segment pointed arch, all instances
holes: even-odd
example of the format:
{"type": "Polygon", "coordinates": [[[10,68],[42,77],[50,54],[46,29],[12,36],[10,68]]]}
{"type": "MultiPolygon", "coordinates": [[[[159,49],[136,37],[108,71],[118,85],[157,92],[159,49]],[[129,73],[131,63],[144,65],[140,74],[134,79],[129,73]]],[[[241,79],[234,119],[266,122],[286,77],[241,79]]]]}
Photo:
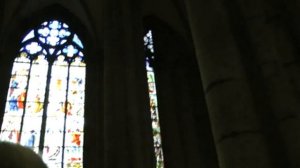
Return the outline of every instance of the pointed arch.
{"type": "Polygon", "coordinates": [[[72,31],[67,24],[57,20],[49,20],[42,23],[27,33],[21,41],[21,48],[18,55],[14,60],[6,102],[4,117],[1,129],[0,140],[16,143],[29,147],[41,155],[49,167],[82,167],[83,153],[83,138],[85,91],[85,85],[86,67],[84,53],[84,46],[77,34],[72,31]]]}
{"type": "Polygon", "coordinates": [[[153,139],[154,149],[156,164],[156,168],[164,168],[164,157],[163,153],[162,142],[160,124],[158,108],[157,92],[156,89],[155,74],[154,70],[153,63],[155,59],[154,52],[154,46],[152,30],[148,30],[144,36],[145,60],[146,58],[146,67],[148,86],[149,95],[150,103],[150,109],[152,125],[152,129],[153,139]]]}

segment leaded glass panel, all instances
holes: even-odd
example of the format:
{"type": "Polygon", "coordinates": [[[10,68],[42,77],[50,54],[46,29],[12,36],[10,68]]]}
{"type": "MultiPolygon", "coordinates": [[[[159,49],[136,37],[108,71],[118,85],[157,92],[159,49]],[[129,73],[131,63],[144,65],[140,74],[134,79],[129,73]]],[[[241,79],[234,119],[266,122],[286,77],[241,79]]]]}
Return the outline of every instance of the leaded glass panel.
{"type": "Polygon", "coordinates": [[[153,66],[154,58],[155,60],[154,54],[154,50],[152,32],[153,31],[149,30],[144,37],[144,43],[146,55],[146,67],[148,83],[148,88],[150,103],[150,109],[152,124],[153,141],[154,145],[154,149],[156,164],[156,168],[164,168],[164,161],[162,145],[161,135],[159,118],[158,107],[157,95],[156,90],[155,75],[153,66]]]}
{"type": "Polygon", "coordinates": [[[7,141],[20,144],[31,148],[42,156],[49,168],[53,168],[74,167],[78,168],[82,167],[83,155],[84,116],[85,76],[86,66],[84,62],[83,45],[78,36],[70,30],[68,25],[56,20],[52,20],[44,22],[28,33],[21,42],[22,45],[19,56],[15,59],[12,69],[11,77],[9,85],[3,121],[1,129],[0,140],[7,141]]]}

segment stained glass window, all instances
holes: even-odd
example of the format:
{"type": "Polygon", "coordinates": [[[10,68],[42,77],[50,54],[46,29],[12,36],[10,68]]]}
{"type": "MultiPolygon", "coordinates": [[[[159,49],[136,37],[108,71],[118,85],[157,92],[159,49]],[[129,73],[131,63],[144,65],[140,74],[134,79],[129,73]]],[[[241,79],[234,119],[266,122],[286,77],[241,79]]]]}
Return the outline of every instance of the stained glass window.
{"type": "Polygon", "coordinates": [[[1,129],[0,140],[20,144],[32,148],[35,152],[39,153],[47,164],[49,168],[78,168],[83,167],[83,140],[85,85],[85,81],[86,65],[84,61],[83,48],[83,44],[77,35],[70,30],[68,25],[56,20],[52,20],[44,22],[28,33],[21,42],[21,48],[18,55],[14,60],[6,103],[3,121],[1,129]]]}
{"type": "Polygon", "coordinates": [[[153,136],[154,148],[156,163],[156,168],[164,168],[164,159],[162,145],[161,135],[160,130],[160,126],[158,110],[158,104],[156,90],[155,75],[153,67],[154,55],[154,50],[152,32],[153,31],[149,30],[144,37],[144,43],[146,55],[146,67],[148,82],[148,87],[150,102],[150,110],[152,122],[152,130],[153,136]]]}

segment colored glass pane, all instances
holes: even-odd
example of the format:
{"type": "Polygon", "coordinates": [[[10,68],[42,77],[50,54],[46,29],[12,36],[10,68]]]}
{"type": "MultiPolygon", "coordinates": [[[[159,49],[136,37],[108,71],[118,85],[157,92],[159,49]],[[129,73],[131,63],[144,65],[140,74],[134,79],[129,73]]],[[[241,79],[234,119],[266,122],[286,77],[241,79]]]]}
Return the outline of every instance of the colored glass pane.
{"type": "Polygon", "coordinates": [[[83,145],[84,110],[85,82],[85,67],[82,43],[77,35],[70,31],[68,25],[56,20],[44,22],[39,26],[31,31],[23,38],[19,56],[14,61],[8,91],[3,121],[0,136],[0,140],[16,143],[32,148],[36,152],[42,155],[49,168],[72,167],[82,167],[83,145]]]}
{"type": "Polygon", "coordinates": [[[156,89],[155,76],[154,69],[152,65],[154,60],[154,54],[153,39],[151,30],[149,30],[144,37],[144,43],[146,55],[146,67],[148,83],[148,88],[150,103],[150,109],[152,124],[153,141],[154,145],[154,150],[156,162],[156,168],[164,168],[164,161],[161,136],[158,108],[157,95],[156,89]]]}

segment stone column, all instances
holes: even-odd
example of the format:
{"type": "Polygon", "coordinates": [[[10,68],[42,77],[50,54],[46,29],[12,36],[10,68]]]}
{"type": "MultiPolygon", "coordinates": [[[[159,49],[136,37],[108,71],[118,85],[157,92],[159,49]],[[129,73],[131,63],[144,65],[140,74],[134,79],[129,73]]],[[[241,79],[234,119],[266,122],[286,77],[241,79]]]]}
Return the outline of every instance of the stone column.
{"type": "Polygon", "coordinates": [[[201,85],[201,81],[197,63],[193,52],[188,46],[187,42],[176,32],[162,23],[153,24],[151,27],[153,31],[154,38],[155,56],[154,66],[156,74],[156,78],[158,97],[158,106],[161,124],[163,147],[166,167],[177,168],[183,168],[205,167],[213,168],[218,167],[217,160],[208,117],[205,103],[202,98],[203,98],[202,88],[198,86],[201,85]]]}
{"type": "MultiPolygon", "coordinates": [[[[4,52],[2,51],[3,47],[3,35],[4,23],[4,19],[5,3],[7,1],[3,0],[0,4],[0,54],[4,52]]],[[[3,55],[0,55],[0,57],[1,56],[3,55]]],[[[1,61],[1,57],[0,58],[1,61]]]]}
{"type": "Polygon", "coordinates": [[[268,102],[271,109],[271,113],[273,113],[284,143],[285,148],[291,168],[296,168],[300,167],[300,162],[299,158],[300,154],[300,117],[299,113],[300,109],[300,101],[299,97],[297,98],[296,92],[299,86],[295,88],[290,79],[294,77],[293,75],[297,74],[299,79],[299,69],[295,65],[295,59],[296,55],[294,47],[290,39],[288,30],[283,19],[285,12],[277,10],[274,1],[266,2],[259,0],[255,1],[240,1],[238,2],[242,10],[245,20],[245,24],[246,28],[249,33],[250,40],[254,50],[254,56],[261,70],[261,74],[264,80],[267,96],[268,94],[268,102]]]}
{"type": "Polygon", "coordinates": [[[5,13],[4,13],[6,5],[6,0],[5,0],[1,2],[0,3],[0,69],[2,76],[1,74],[0,93],[0,127],[1,127],[5,109],[8,88],[11,75],[11,69],[10,65],[12,65],[12,57],[7,57],[8,53],[6,49],[5,51],[5,46],[6,48],[4,41],[5,32],[4,25],[4,19],[5,13]]]}
{"type": "MultiPolygon", "coordinates": [[[[4,12],[5,1],[2,1],[0,4],[0,40],[2,36],[2,31],[1,31],[3,28],[4,12]]],[[[0,41],[1,43],[1,39],[0,41]]]]}
{"type": "MultiPolygon", "coordinates": [[[[284,1],[285,3],[284,4],[286,8],[284,15],[284,17],[280,17],[285,20],[283,20],[285,28],[288,30],[288,43],[285,43],[289,45],[287,49],[283,47],[279,48],[285,50],[289,50],[289,57],[285,59],[287,60],[285,62],[285,66],[288,71],[289,75],[292,79],[290,80],[294,87],[297,94],[297,98],[300,99],[300,75],[299,77],[300,69],[300,65],[299,56],[300,50],[299,46],[300,42],[300,23],[299,25],[300,14],[299,10],[300,6],[300,2],[295,0],[293,1],[284,1]]],[[[285,40],[282,41],[283,44],[286,40],[287,36],[285,36],[285,40]]]]}
{"type": "Polygon", "coordinates": [[[154,164],[154,152],[152,136],[151,119],[149,109],[149,103],[147,82],[143,44],[142,24],[140,2],[139,0],[105,0],[103,3],[103,47],[104,51],[103,74],[104,116],[104,168],[153,168],[154,164]]]}
{"type": "Polygon", "coordinates": [[[199,67],[201,73],[204,90],[212,127],[220,167],[223,168],[273,168],[269,152],[267,148],[265,138],[262,132],[259,117],[257,116],[246,76],[240,58],[241,57],[230,30],[228,20],[224,11],[221,1],[217,0],[206,1],[192,0],[187,0],[186,5],[197,56],[199,67]]]}
{"type": "MultiPolygon", "coordinates": [[[[86,93],[85,100],[86,98],[85,111],[85,127],[84,148],[83,159],[84,167],[103,167],[104,161],[104,131],[103,124],[104,126],[103,97],[103,53],[101,49],[102,46],[95,46],[98,48],[86,48],[85,52],[87,68],[86,77],[87,81],[86,82],[86,93]]],[[[89,39],[89,41],[85,41],[85,46],[87,46],[93,42],[98,42],[99,45],[99,41],[94,41],[89,39]]]]}

